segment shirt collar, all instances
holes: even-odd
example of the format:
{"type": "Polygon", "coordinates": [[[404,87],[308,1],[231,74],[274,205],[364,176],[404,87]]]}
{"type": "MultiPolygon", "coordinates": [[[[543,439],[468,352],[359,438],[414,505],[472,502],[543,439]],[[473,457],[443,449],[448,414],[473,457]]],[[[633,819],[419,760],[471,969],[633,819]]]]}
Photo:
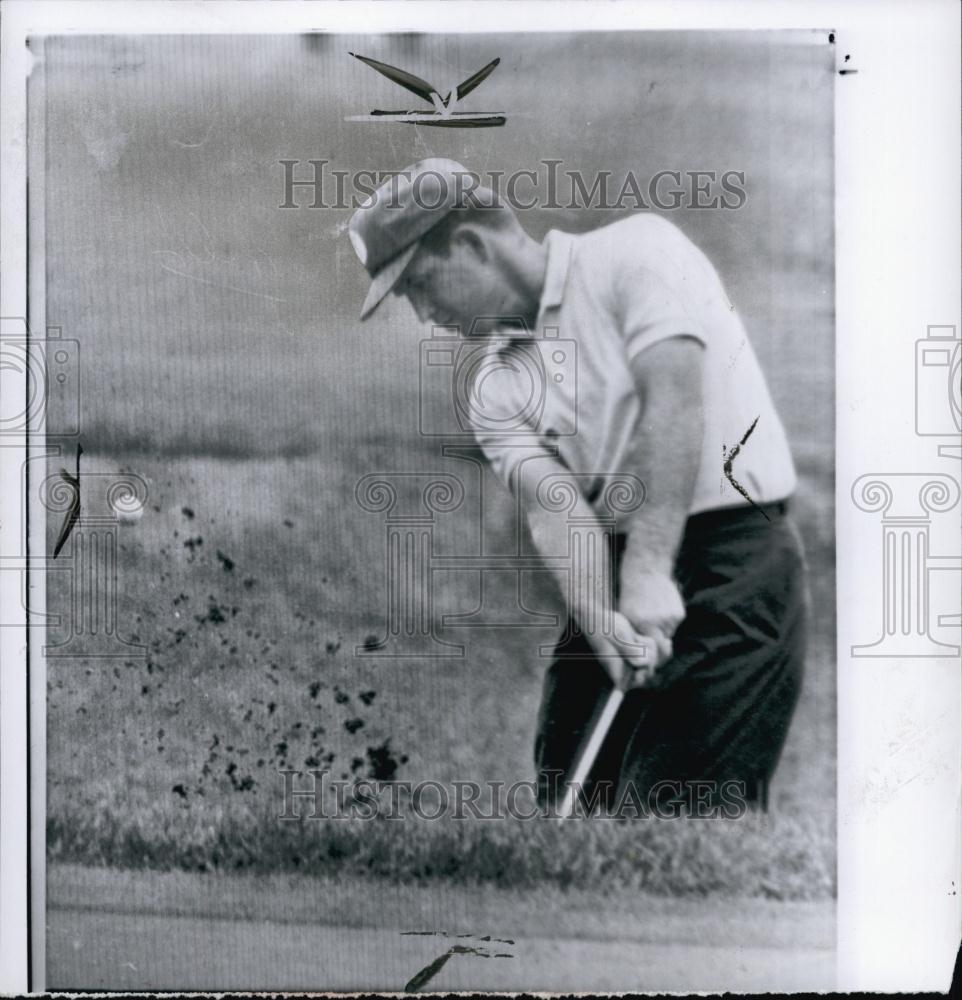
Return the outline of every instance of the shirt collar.
{"type": "Polygon", "coordinates": [[[502,331],[492,339],[491,350],[497,352],[502,351],[519,339],[526,339],[531,336],[539,337],[543,327],[545,315],[548,311],[561,305],[570,265],[572,250],[577,236],[558,230],[551,230],[546,235],[542,244],[547,251],[546,266],[535,329],[523,335],[519,332],[502,331]]]}
{"type": "Polygon", "coordinates": [[[543,288],[540,300],[537,325],[540,330],[545,312],[561,305],[564,290],[569,270],[575,235],[552,229],[546,236],[543,244],[547,252],[547,260],[543,288]]]}

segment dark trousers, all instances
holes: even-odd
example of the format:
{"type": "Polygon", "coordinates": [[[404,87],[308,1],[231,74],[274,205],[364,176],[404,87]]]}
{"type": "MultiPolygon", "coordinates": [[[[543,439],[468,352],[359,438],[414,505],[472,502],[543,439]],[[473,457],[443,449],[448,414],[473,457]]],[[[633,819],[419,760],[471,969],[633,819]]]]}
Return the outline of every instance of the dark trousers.
{"type": "MultiPolygon", "coordinates": [[[[673,657],[659,670],[657,686],[627,693],[586,785],[585,793],[609,809],[625,799],[629,779],[643,801],[660,782],[701,783],[710,791],[736,781],[746,802],[766,808],[768,785],[778,761],[798,696],[804,664],[808,600],[804,556],[799,536],[784,502],[763,507],[713,511],[689,517],[675,567],[675,575],[687,612],[673,639],[673,657]]],[[[556,799],[560,773],[568,777],[611,686],[607,674],[571,620],[545,677],[534,752],[543,806],[556,799]]],[[[626,537],[615,535],[613,556],[617,567],[626,537]]]]}

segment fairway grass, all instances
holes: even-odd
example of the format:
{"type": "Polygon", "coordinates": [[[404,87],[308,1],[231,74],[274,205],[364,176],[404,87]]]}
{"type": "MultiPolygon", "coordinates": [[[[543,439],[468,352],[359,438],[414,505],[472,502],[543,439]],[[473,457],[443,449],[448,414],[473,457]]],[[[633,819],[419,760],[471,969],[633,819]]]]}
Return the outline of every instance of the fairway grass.
{"type": "Polygon", "coordinates": [[[719,895],[787,900],[825,899],[835,895],[834,844],[815,824],[796,819],[750,815],[737,820],[648,820],[621,822],[598,820],[510,820],[442,819],[283,821],[272,815],[234,809],[213,814],[174,813],[154,807],[124,819],[119,808],[61,814],[48,820],[49,860],[128,869],[216,872],[296,872],[347,879],[376,877],[403,884],[480,884],[516,888],[544,885],[585,890],[604,884],[673,898],[719,895]]]}

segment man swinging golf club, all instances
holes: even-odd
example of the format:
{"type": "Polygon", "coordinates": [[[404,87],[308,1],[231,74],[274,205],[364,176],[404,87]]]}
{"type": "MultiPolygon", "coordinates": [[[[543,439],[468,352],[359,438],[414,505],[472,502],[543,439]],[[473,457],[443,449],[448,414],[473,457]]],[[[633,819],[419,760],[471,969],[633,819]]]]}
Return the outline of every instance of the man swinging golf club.
{"type": "Polygon", "coordinates": [[[434,158],[412,164],[377,190],[352,216],[348,235],[372,282],[361,315],[365,319],[390,291],[407,298],[421,322],[459,326],[462,334],[489,338],[489,358],[506,362],[484,388],[485,419],[474,434],[497,475],[522,502],[533,541],[545,557],[566,552],[568,524],[546,505],[541,485],[556,475],[578,484],[587,510],[600,510],[602,486],[613,475],[644,483],[645,503],[620,519],[610,545],[614,587],[606,587],[603,572],[583,567],[580,580],[547,558],[568,598],[570,622],[545,677],[534,750],[543,805],[556,804],[579,759],[591,764],[586,796],[614,813],[629,789],[637,802],[683,795],[696,784],[700,803],[716,801],[733,782],[744,800],[763,807],[798,696],[804,661],[806,606],[804,557],[787,505],[797,482],[786,436],[745,330],[708,259],[679,229],[660,216],[641,212],[579,236],[552,230],[540,244],[526,233],[512,209],[456,161],[434,158]],[[549,329],[577,345],[577,377],[546,378],[543,402],[519,439],[494,432],[492,415],[517,413],[526,374],[509,359],[549,329]],[[591,741],[602,714],[605,739],[591,741]]]}

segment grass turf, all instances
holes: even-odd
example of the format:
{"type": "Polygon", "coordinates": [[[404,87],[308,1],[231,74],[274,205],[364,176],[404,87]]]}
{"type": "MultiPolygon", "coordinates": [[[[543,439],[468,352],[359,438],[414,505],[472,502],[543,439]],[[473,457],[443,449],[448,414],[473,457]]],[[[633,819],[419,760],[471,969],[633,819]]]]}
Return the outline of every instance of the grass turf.
{"type": "MultiPolygon", "coordinates": [[[[134,468],[148,478],[151,496],[143,520],[120,533],[120,634],[146,646],[146,656],[113,660],[49,662],[48,854],[51,860],[137,869],[284,871],[375,876],[403,882],[482,882],[500,886],[543,884],[588,888],[600,879],[665,895],[723,894],[788,899],[824,898],[834,894],[832,621],[816,616],[809,675],[773,793],[774,815],[727,820],[647,820],[633,823],[452,819],[281,821],[285,769],[321,768],[338,780],[512,781],[531,778],[530,747],[543,667],[537,644],[550,641],[555,630],[481,629],[469,635],[463,660],[387,660],[355,656],[355,648],[383,631],[383,526],[356,506],[311,503],[319,495],[342,496],[352,487],[358,460],[369,466],[388,460],[373,444],[369,454],[311,459],[235,462],[198,456],[165,465],[156,459],[85,456],[89,472],[134,468]]],[[[825,601],[831,548],[817,494],[801,494],[800,517],[816,572],[816,597],[825,601]]],[[[516,527],[508,498],[496,493],[485,518],[486,544],[503,549],[516,527]]],[[[435,613],[474,606],[477,583],[471,574],[449,574],[435,613]]],[[[526,604],[560,612],[560,599],[541,574],[531,574],[526,604]]],[[[443,544],[464,551],[472,525],[454,518],[438,527],[443,544]]],[[[51,606],[66,599],[51,575],[51,606]]]]}

